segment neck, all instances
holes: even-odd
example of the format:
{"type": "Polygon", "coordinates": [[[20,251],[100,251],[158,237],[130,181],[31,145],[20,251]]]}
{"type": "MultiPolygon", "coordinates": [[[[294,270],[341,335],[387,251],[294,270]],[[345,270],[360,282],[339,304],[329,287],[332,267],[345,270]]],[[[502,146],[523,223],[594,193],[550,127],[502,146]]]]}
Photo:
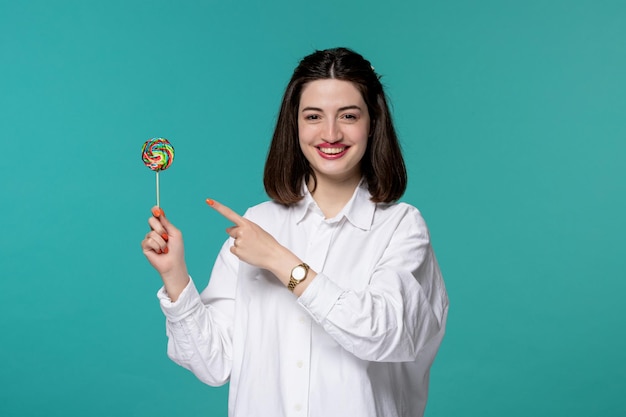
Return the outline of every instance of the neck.
{"type": "MultiPolygon", "coordinates": [[[[335,217],[345,206],[351,198],[360,181],[360,177],[355,177],[340,181],[332,181],[318,175],[315,189],[311,194],[313,198],[327,219],[335,217]]],[[[310,191],[314,184],[312,178],[307,185],[310,191]]]]}

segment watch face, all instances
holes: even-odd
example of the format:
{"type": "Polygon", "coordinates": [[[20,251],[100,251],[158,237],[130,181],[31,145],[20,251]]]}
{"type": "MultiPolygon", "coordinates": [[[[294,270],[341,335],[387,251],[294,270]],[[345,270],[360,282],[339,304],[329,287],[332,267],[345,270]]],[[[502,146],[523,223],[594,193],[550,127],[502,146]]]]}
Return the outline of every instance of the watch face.
{"type": "Polygon", "coordinates": [[[306,273],[306,269],[302,266],[299,265],[292,270],[292,277],[297,280],[301,280],[305,277],[306,273]]]}

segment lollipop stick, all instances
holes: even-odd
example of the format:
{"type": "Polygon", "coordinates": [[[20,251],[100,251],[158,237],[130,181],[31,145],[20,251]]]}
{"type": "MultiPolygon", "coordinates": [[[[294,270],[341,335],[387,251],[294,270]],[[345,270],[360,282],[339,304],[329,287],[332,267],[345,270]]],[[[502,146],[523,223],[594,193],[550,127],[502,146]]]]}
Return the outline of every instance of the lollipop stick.
{"type": "Polygon", "coordinates": [[[160,172],[156,171],[156,203],[157,207],[160,207],[160,195],[159,178],[159,173],[160,172]]]}

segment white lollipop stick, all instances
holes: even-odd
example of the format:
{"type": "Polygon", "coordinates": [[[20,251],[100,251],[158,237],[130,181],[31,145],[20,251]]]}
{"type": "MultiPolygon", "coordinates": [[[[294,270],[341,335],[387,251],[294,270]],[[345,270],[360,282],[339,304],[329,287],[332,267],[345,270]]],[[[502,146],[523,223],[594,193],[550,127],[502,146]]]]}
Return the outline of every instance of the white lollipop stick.
{"type": "Polygon", "coordinates": [[[159,176],[159,171],[156,171],[156,203],[157,207],[160,207],[160,195],[159,176]]]}

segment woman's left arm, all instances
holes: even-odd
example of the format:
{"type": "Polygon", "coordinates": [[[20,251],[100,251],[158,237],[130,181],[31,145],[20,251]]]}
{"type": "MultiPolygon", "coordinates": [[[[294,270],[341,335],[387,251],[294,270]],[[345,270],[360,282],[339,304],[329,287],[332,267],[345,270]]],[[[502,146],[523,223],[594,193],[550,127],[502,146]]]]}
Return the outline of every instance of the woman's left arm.
{"type": "Polygon", "coordinates": [[[428,231],[423,220],[417,211],[409,211],[399,224],[374,269],[368,285],[362,290],[345,289],[337,285],[333,280],[321,273],[317,275],[300,297],[298,301],[326,331],[335,340],[344,348],[363,360],[374,361],[414,361],[426,345],[430,350],[437,349],[445,330],[448,307],[448,298],[440,270],[430,243],[428,231]]]}

